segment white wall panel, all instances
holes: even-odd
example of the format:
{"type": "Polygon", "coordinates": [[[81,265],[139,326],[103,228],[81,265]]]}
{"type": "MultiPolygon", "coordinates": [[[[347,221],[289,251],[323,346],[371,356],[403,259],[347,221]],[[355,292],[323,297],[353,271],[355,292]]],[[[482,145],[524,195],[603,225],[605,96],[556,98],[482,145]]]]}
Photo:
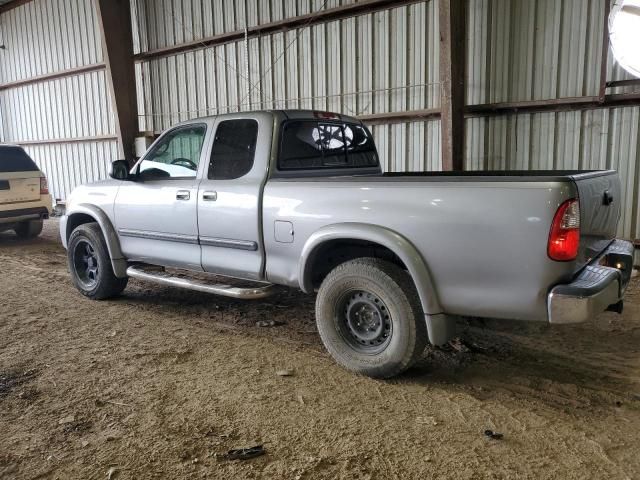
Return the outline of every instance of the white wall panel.
{"type": "Polygon", "coordinates": [[[4,44],[6,48],[0,51],[0,84],[22,80],[45,74],[102,62],[102,53],[100,36],[92,0],[35,0],[0,15],[0,44],[4,44]]]}
{"type": "Polygon", "coordinates": [[[640,222],[638,209],[640,181],[640,106],[576,112],[524,114],[499,117],[473,118],[466,120],[467,136],[465,168],[472,170],[494,169],[498,170],[601,169],[614,169],[618,171],[623,185],[622,212],[618,234],[628,238],[640,238],[640,222]]]}
{"type": "Polygon", "coordinates": [[[64,199],[76,186],[106,178],[111,161],[117,157],[117,141],[106,141],[67,143],[40,145],[31,145],[24,147],[48,178],[49,188],[54,199],[64,199]]]}
{"type": "MultiPolygon", "coordinates": [[[[439,103],[438,68],[437,2],[421,2],[415,4],[250,39],[247,45],[244,40],[199,50],[197,58],[192,51],[144,61],[140,67],[137,82],[139,105],[143,105],[141,128],[158,132],[181,119],[233,111],[266,108],[309,108],[337,111],[352,115],[411,110],[437,107],[439,103]]],[[[286,16],[289,12],[310,10],[305,2],[277,2],[271,2],[271,18],[286,16]]],[[[228,5],[223,2],[214,4],[217,9],[227,11],[228,5]]],[[[162,4],[164,8],[177,8],[175,1],[162,4]]],[[[157,9],[146,17],[154,25],[153,15],[158,15],[157,9]]],[[[173,36],[165,41],[170,45],[176,40],[173,36]]],[[[175,35],[173,24],[168,34],[175,35]]]]}
{"type": "Polygon", "coordinates": [[[89,136],[115,135],[114,119],[109,101],[104,70],[21,86],[0,91],[4,136],[5,141],[14,142],[84,137],[89,136]]]}

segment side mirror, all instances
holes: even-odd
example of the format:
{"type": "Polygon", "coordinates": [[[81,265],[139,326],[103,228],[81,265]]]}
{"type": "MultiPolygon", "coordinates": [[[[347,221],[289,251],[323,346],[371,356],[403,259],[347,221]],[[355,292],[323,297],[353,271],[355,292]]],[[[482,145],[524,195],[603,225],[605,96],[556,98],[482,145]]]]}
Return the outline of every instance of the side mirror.
{"type": "Polygon", "coordinates": [[[109,173],[110,177],[117,180],[125,180],[129,179],[129,163],[125,160],[117,160],[112,162],[109,173]]]}

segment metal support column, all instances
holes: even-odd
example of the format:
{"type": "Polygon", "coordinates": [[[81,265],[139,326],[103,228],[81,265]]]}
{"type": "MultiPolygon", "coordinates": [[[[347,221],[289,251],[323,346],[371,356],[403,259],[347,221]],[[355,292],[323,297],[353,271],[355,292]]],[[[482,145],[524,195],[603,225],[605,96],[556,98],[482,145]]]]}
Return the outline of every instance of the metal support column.
{"type": "Polygon", "coordinates": [[[439,0],[440,48],[441,117],[442,161],[442,170],[463,170],[464,164],[464,143],[465,139],[464,128],[465,82],[465,51],[466,44],[465,25],[466,21],[465,0],[439,0]]]}
{"type": "Polygon", "coordinates": [[[138,132],[138,118],[133,51],[133,41],[130,6],[129,0],[94,0],[102,36],[103,52],[106,67],[106,71],[116,123],[116,131],[119,142],[119,152],[122,157],[130,162],[134,162],[135,154],[135,137],[138,132]]]}

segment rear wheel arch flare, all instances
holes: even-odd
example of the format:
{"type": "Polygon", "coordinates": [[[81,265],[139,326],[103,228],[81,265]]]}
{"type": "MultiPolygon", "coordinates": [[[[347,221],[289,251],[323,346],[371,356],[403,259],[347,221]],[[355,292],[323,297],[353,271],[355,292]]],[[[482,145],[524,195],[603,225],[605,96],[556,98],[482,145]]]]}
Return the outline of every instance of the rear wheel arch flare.
{"type": "Polygon", "coordinates": [[[389,251],[395,258],[395,262],[408,271],[419,295],[423,313],[432,315],[442,312],[433,281],[426,262],[412,243],[401,235],[385,227],[367,224],[353,223],[345,223],[326,226],[315,232],[308,239],[301,253],[299,266],[298,279],[301,289],[308,293],[314,291],[313,269],[319,254],[328,246],[341,244],[368,245],[374,248],[378,246],[381,251],[389,251]]]}

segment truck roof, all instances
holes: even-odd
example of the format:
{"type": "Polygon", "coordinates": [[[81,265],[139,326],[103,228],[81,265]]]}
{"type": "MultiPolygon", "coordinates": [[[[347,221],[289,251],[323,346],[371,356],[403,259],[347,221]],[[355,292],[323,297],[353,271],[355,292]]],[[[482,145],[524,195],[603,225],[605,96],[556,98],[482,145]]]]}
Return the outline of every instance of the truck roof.
{"type": "Polygon", "coordinates": [[[233,117],[237,118],[240,114],[249,116],[253,113],[270,113],[282,117],[283,119],[310,120],[337,120],[360,124],[360,120],[354,117],[333,112],[315,110],[293,109],[285,109],[281,110],[262,110],[235,112],[199,117],[191,119],[181,122],[176,125],[188,124],[203,120],[212,119],[219,117],[233,117]]]}

